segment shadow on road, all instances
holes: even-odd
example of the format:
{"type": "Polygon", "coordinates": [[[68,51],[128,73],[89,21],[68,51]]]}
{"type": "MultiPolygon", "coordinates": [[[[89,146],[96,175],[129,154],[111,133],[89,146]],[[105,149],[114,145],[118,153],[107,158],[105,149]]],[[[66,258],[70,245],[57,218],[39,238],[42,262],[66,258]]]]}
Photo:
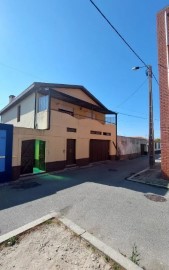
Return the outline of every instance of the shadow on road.
{"type": "Polygon", "coordinates": [[[71,188],[75,186],[80,185],[86,182],[90,183],[90,182],[102,185],[106,185],[112,187],[117,187],[132,190],[136,192],[147,193],[151,193],[164,196],[167,192],[167,189],[159,188],[138,183],[126,181],[125,178],[138,171],[144,169],[148,166],[148,161],[147,157],[141,157],[133,160],[115,161],[108,161],[97,164],[84,168],[78,168],[71,170],[66,170],[62,172],[54,173],[50,174],[46,174],[39,177],[27,180],[23,180],[18,182],[12,183],[7,186],[0,187],[0,210],[6,209],[15,206],[29,202],[49,196],[55,194],[60,191],[71,188]]]}

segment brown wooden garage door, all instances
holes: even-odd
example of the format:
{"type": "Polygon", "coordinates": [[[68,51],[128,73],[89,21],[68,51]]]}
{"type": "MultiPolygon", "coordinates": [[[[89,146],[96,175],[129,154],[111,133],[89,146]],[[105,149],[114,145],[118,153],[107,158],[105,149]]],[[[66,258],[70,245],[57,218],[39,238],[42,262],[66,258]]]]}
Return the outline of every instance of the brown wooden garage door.
{"type": "Polygon", "coordinates": [[[109,158],[109,141],[105,140],[90,140],[90,162],[95,162],[99,161],[108,160],[109,158]]]}

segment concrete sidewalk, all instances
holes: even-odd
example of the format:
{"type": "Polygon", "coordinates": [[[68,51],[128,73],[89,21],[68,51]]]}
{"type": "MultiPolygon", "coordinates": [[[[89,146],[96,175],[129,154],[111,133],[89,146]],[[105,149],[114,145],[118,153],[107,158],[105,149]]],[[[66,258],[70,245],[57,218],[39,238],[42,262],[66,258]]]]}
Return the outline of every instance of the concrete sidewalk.
{"type": "Polygon", "coordinates": [[[154,167],[150,169],[150,168],[145,169],[135,174],[130,177],[129,177],[125,180],[136,182],[153,186],[161,187],[164,188],[169,189],[169,181],[163,179],[161,171],[161,164],[160,160],[156,160],[155,166],[154,167]]]}

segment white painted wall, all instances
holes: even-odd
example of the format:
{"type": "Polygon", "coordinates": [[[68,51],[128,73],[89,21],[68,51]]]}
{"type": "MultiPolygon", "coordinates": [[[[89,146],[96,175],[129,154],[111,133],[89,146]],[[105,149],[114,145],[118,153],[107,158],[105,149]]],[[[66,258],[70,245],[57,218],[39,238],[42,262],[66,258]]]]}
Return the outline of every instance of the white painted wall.
{"type": "Polygon", "coordinates": [[[12,124],[17,127],[23,127],[30,128],[34,128],[34,118],[35,100],[35,92],[27,97],[22,101],[18,104],[10,109],[6,112],[2,114],[1,119],[2,123],[11,124],[12,124]],[[19,104],[21,107],[21,111],[20,122],[17,122],[17,108],[19,104]]]}
{"type": "Polygon", "coordinates": [[[147,151],[147,140],[143,138],[144,139],[140,138],[128,137],[122,136],[118,136],[117,139],[118,151],[120,156],[130,155],[131,154],[140,154],[141,152],[141,144],[145,144],[145,151],[147,151]]]}
{"type": "Polygon", "coordinates": [[[44,130],[48,128],[48,112],[49,111],[45,110],[37,113],[36,124],[36,129],[39,129],[44,130]]]}
{"type": "Polygon", "coordinates": [[[161,150],[161,142],[154,142],[154,150],[156,151],[161,150]]]}

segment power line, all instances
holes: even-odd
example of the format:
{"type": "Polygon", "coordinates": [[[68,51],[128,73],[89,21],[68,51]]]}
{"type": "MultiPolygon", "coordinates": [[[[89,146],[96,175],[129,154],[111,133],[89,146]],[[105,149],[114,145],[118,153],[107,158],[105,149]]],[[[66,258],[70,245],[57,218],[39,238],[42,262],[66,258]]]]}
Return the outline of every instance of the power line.
{"type": "Polygon", "coordinates": [[[152,74],[157,84],[159,85],[159,83],[156,77],[152,71],[152,74]]]}
{"type": "Polygon", "coordinates": [[[146,120],[147,118],[148,120],[148,118],[140,116],[129,114],[122,113],[120,112],[116,112],[119,114],[124,115],[130,117],[138,118],[146,120]]]}
{"type": "Polygon", "coordinates": [[[12,69],[16,71],[24,74],[31,77],[38,78],[40,79],[40,77],[28,72],[24,71],[21,70],[16,68],[9,65],[7,65],[2,62],[0,62],[0,65],[10,69],[12,69]]]}
{"type": "MultiPolygon", "coordinates": [[[[149,68],[149,67],[144,61],[136,52],[131,46],[119,32],[112,24],[109,20],[98,7],[92,0],[89,0],[92,4],[97,10],[101,15],[107,22],[110,26],[122,40],[127,46],[134,54],[144,65],[145,67],[149,68]]],[[[154,78],[158,85],[159,85],[159,83],[156,77],[152,71],[152,74],[154,78]]]]}
{"type": "Polygon", "coordinates": [[[125,99],[117,106],[115,107],[118,108],[125,103],[133,96],[139,91],[146,82],[147,81],[147,77],[145,81],[144,79],[144,82],[133,92],[125,99]]]}
{"type": "MultiPolygon", "coordinates": [[[[139,115],[128,114],[120,112],[117,112],[117,114],[124,115],[125,116],[137,118],[145,120],[149,120],[148,119],[147,117],[137,116],[139,115]]],[[[154,119],[155,121],[159,121],[159,119],[154,119]]]]}

